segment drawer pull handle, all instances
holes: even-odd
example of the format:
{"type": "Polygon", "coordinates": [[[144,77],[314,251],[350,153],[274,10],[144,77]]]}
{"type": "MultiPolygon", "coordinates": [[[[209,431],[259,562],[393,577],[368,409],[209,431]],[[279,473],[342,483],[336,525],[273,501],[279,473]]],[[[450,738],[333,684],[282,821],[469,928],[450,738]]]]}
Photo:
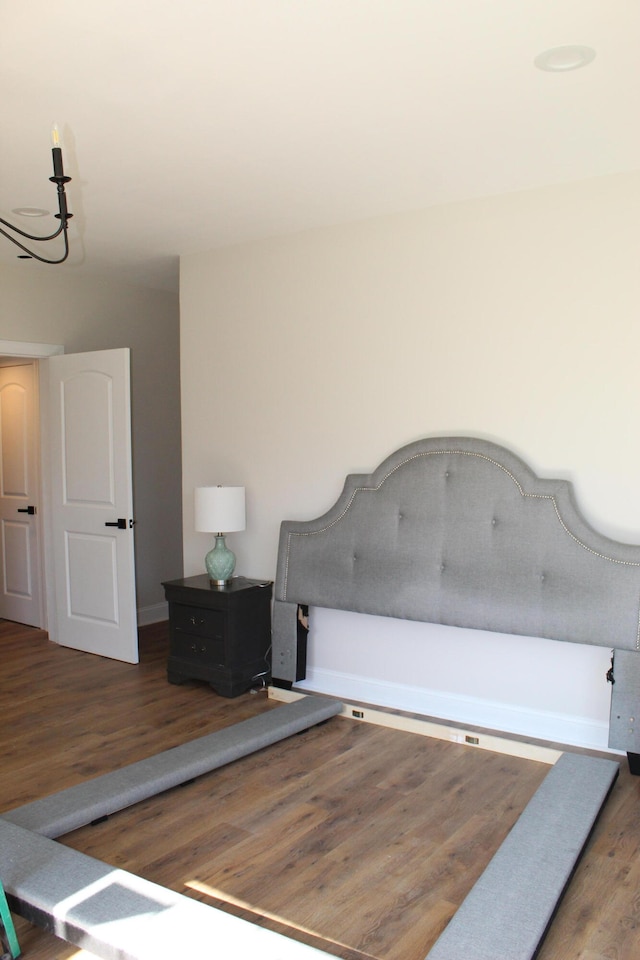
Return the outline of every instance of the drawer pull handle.
{"type": "Polygon", "coordinates": [[[199,645],[194,641],[190,646],[191,652],[195,653],[199,653],[206,654],[207,650],[206,645],[199,645]]]}
{"type": "Polygon", "coordinates": [[[198,618],[194,616],[191,616],[189,620],[190,624],[194,626],[200,626],[204,624],[205,620],[202,618],[198,618]]]}

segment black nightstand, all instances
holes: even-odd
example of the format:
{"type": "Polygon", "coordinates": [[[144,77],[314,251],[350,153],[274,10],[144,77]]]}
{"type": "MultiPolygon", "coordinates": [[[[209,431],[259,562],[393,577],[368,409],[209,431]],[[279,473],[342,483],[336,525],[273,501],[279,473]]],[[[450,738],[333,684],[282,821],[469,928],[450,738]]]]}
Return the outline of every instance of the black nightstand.
{"type": "Polygon", "coordinates": [[[188,679],[199,679],[207,682],[222,696],[235,697],[259,682],[270,678],[271,618],[272,583],[238,577],[222,588],[211,586],[207,573],[187,578],[163,583],[169,608],[170,648],[167,668],[168,682],[179,684],[188,679]]]}

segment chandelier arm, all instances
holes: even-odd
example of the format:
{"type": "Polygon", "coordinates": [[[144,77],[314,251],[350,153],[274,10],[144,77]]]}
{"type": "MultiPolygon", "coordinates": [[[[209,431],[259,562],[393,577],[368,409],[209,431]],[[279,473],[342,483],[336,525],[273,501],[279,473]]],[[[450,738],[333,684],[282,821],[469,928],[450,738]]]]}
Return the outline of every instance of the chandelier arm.
{"type": "MultiPolygon", "coordinates": [[[[65,261],[69,254],[69,246],[66,223],[60,227],[64,234],[64,253],[59,259],[48,259],[41,256],[28,248],[0,227],[0,235],[2,235],[26,253],[30,257],[46,264],[59,264],[65,261]]],[[[34,238],[37,239],[51,239],[49,238],[34,238]]],[[[58,236],[59,231],[54,236],[58,236]]]]}
{"type": "MultiPolygon", "coordinates": [[[[36,241],[46,241],[57,238],[65,228],[65,224],[61,223],[55,232],[47,236],[32,235],[22,230],[18,227],[4,219],[0,217],[0,223],[9,229],[17,233],[21,236],[29,240],[36,241]]],[[[6,237],[7,234],[3,232],[6,237]]],[[[10,236],[9,239],[13,239],[10,236]]]]}

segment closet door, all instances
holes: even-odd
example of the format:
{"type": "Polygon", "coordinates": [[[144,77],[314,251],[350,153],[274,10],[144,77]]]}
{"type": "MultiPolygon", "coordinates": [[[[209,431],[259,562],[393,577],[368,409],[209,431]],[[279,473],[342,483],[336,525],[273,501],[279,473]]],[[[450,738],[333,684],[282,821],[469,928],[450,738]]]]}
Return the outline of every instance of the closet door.
{"type": "Polygon", "coordinates": [[[41,590],[39,552],[39,518],[37,399],[37,379],[34,361],[23,361],[0,367],[0,617],[36,627],[42,626],[41,590]]]}

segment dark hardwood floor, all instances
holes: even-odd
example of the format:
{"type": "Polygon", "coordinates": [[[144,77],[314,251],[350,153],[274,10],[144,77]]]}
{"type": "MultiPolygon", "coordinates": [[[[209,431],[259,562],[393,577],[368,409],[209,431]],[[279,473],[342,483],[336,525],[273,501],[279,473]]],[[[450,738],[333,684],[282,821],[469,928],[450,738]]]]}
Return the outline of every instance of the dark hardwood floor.
{"type": "MultiPolygon", "coordinates": [[[[546,773],[545,765],[334,717],[328,723],[113,816],[105,822],[69,833],[61,842],[225,910],[317,946],[347,960],[422,960],[546,773]]],[[[2,722],[0,812],[276,706],[263,691],[228,701],[196,681],[175,687],[166,682],[167,625],[141,628],[141,664],[132,666],[55,646],[39,631],[0,621],[0,703],[2,722]]],[[[640,778],[631,778],[625,765],[539,955],[539,960],[637,960],[640,952],[640,778]]],[[[34,960],[64,960],[88,955],[16,918],[23,955],[34,960]]]]}

